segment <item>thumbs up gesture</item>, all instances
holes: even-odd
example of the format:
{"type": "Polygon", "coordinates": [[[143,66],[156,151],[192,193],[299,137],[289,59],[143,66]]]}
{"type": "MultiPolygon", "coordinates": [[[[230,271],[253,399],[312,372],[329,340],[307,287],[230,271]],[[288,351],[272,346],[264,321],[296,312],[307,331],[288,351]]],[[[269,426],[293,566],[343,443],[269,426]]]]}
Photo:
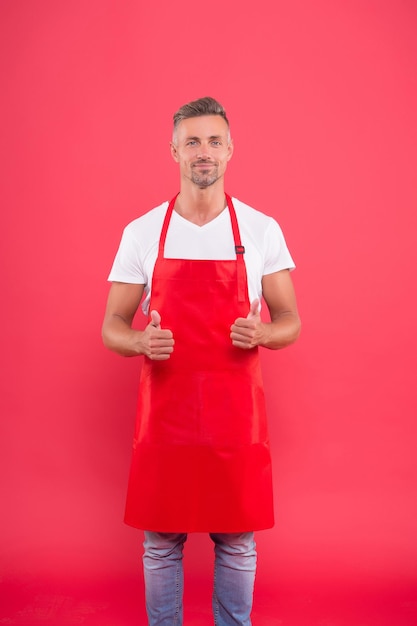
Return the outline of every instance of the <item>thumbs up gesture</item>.
{"type": "Polygon", "coordinates": [[[259,308],[260,303],[259,299],[255,299],[251,304],[250,306],[250,310],[247,316],[247,319],[251,319],[258,318],[260,321],[259,308]]]}
{"type": "Polygon", "coordinates": [[[173,350],[174,343],[173,334],[170,330],[161,328],[161,316],[158,311],[154,310],[150,312],[151,321],[142,333],[141,342],[141,353],[153,360],[168,360],[173,350]]]}
{"type": "Polygon", "coordinates": [[[250,309],[246,318],[237,318],[231,328],[231,333],[230,335],[233,345],[242,349],[250,349],[260,344],[262,324],[259,311],[260,299],[256,299],[250,304],[250,309]]]}
{"type": "Polygon", "coordinates": [[[161,327],[161,317],[158,311],[154,310],[150,312],[151,320],[150,324],[154,327],[160,329],[161,327]]]}

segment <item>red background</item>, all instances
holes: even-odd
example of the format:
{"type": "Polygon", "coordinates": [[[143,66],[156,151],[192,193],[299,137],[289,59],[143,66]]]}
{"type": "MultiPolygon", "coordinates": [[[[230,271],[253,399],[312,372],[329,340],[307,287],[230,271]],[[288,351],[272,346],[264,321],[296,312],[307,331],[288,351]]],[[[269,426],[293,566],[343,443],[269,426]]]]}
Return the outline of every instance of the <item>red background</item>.
{"type": "MultiPolygon", "coordinates": [[[[261,0],[250,5],[223,1],[170,3],[105,0],[3,0],[0,6],[2,95],[2,283],[1,556],[0,617],[11,624],[73,624],[121,626],[145,623],[140,567],[141,533],[122,524],[140,361],[123,359],[103,349],[100,330],[108,288],[106,280],[124,224],[177,192],[178,173],[168,151],[172,114],[184,101],[211,94],[223,103],[229,115],[236,150],[227,174],[227,191],[278,219],[298,267],[293,275],[304,327],[298,344],[280,353],[263,353],[274,462],[277,523],[273,530],[258,534],[259,562],[254,625],[410,626],[417,623],[416,315],[417,7],[413,0],[296,0],[292,2],[261,0]]],[[[186,551],[186,615],[192,624],[210,624],[211,546],[207,536],[191,536],[186,551]]]]}

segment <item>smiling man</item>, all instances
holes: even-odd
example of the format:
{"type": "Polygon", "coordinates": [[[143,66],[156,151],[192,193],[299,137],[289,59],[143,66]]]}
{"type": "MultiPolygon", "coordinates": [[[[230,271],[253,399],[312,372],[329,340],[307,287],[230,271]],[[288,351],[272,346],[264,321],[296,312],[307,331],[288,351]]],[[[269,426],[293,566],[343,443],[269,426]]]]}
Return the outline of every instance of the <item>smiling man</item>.
{"type": "Polygon", "coordinates": [[[111,284],[103,327],[104,345],[123,356],[143,356],[136,424],[125,517],[127,523],[145,531],[143,561],[149,626],[182,625],[183,568],[181,559],[188,532],[208,532],[216,548],[213,600],[214,621],[217,626],[250,626],[257,555],[253,531],[269,528],[274,524],[269,442],[258,348],[281,349],[295,341],[301,328],[289,269],[295,267],[277,221],[224,193],[224,175],[233,151],[228,119],[222,106],[210,96],[186,104],[175,113],[171,152],[180,172],[180,192],[173,198],[127,225],[109,277],[111,284]],[[142,308],[149,320],[143,331],[132,328],[133,319],[144,295],[142,308]],[[268,322],[260,320],[260,298],[264,298],[270,317],[268,322]]]}
{"type": "Polygon", "coordinates": [[[233,147],[227,123],[223,117],[210,115],[196,118],[190,118],[179,123],[175,127],[171,149],[174,160],[179,162],[181,181],[189,180],[200,189],[204,189],[215,183],[220,178],[224,176],[227,164],[233,154],[233,147]]]}

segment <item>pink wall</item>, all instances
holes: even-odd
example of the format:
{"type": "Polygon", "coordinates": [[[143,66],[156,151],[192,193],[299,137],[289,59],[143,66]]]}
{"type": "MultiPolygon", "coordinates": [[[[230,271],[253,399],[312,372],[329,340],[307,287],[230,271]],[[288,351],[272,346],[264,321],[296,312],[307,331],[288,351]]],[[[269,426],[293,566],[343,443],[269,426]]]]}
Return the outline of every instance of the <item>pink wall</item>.
{"type": "MultiPolygon", "coordinates": [[[[2,580],[30,576],[136,576],[141,535],[122,523],[140,360],[123,360],[101,347],[100,328],[108,288],[106,278],[125,223],[176,193],[178,176],[168,150],[172,112],[187,100],[211,94],[225,105],[231,121],[236,150],[228,172],[227,191],[279,219],[298,267],[294,275],[304,329],[299,343],[282,353],[263,353],[275,467],[277,526],[258,536],[260,554],[259,587],[275,586],[276,581],[320,580],[333,584],[387,588],[404,585],[413,588],[417,579],[416,324],[417,8],[412,1],[347,2],[332,0],[260,1],[247,6],[217,1],[163,5],[124,0],[2,1],[0,9],[3,87],[2,195],[2,412],[0,450],[2,512],[0,519],[2,580]]],[[[209,554],[201,537],[194,537],[188,549],[189,574],[209,578],[209,554]]]]}

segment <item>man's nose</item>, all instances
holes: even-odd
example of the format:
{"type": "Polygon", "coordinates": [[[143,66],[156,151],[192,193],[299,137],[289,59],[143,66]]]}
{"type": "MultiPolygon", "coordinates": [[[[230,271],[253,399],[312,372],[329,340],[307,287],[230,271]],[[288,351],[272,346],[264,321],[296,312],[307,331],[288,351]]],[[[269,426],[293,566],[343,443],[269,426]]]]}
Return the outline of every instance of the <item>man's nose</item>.
{"type": "Polygon", "coordinates": [[[201,144],[198,153],[198,158],[203,159],[211,158],[210,157],[209,146],[206,144],[201,144]]]}

